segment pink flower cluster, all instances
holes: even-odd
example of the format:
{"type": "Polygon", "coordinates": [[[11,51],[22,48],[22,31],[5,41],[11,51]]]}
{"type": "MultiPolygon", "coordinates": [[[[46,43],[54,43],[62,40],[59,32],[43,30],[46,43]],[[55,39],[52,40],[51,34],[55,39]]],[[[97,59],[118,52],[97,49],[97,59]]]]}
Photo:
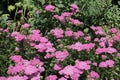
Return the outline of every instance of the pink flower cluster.
{"type": "Polygon", "coordinates": [[[56,29],[51,30],[51,32],[49,32],[57,38],[63,38],[63,35],[64,31],[63,30],[59,28],[54,28],[56,29]]]}
{"type": "Polygon", "coordinates": [[[107,61],[100,62],[99,67],[101,68],[105,68],[110,67],[110,68],[114,67],[115,62],[112,60],[105,60],[107,61]]]}
{"type": "Polygon", "coordinates": [[[118,33],[114,34],[113,39],[116,41],[120,41],[120,32],[116,32],[118,33]]]}
{"type": "Polygon", "coordinates": [[[26,36],[22,34],[19,34],[21,33],[14,31],[16,32],[12,32],[11,35],[11,37],[16,38],[14,39],[18,42],[26,39],[26,36]]]}
{"type": "Polygon", "coordinates": [[[67,56],[69,56],[69,52],[66,50],[62,51],[64,52],[60,51],[56,51],[55,54],[55,56],[58,61],[64,61],[67,56]]]}
{"type": "Polygon", "coordinates": [[[113,34],[118,32],[117,28],[111,28],[110,32],[113,33],[113,34]]]}
{"type": "Polygon", "coordinates": [[[71,4],[70,6],[71,8],[70,9],[72,12],[74,14],[78,12],[79,12],[79,7],[75,4],[71,4]]]}
{"type": "Polygon", "coordinates": [[[61,70],[59,72],[60,75],[64,75],[64,78],[69,79],[67,78],[71,78],[73,80],[78,80],[80,76],[81,75],[85,72],[83,71],[90,70],[90,65],[85,61],[81,61],[77,60],[76,59],[75,64],[74,66],[70,65],[69,65],[65,67],[61,70]]]}
{"type": "Polygon", "coordinates": [[[87,52],[91,50],[93,47],[94,49],[95,44],[93,43],[83,44],[79,42],[76,42],[76,43],[69,46],[71,49],[79,51],[86,50],[87,52]]]}
{"type": "Polygon", "coordinates": [[[7,78],[6,80],[29,80],[27,79],[34,80],[40,80],[40,74],[45,70],[43,66],[43,62],[42,62],[37,58],[35,58],[29,61],[25,59],[24,59],[19,55],[13,55],[15,56],[11,56],[10,59],[14,61],[12,62],[15,62],[15,64],[13,67],[12,65],[8,67],[8,69],[7,73],[13,75],[8,77],[7,78]],[[25,76],[20,76],[23,75],[25,76]],[[22,75],[19,75],[20,74],[22,75]]]}
{"type": "Polygon", "coordinates": [[[69,75],[71,79],[74,80],[78,80],[78,79],[81,73],[82,75],[82,72],[78,69],[74,67],[76,66],[74,66],[69,65],[65,67],[61,70],[59,72],[60,75],[64,75],[64,76],[66,79],[69,78],[69,75]]]}
{"type": "Polygon", "coordinates": [[[64,31],[60,28],[54,28],[56,29],[52,29],[50,32],[50,34],[51,34],[57,38],[58,39],[65,37],[64,36],[65,33],[65,36],[70,37],[74,37],[72,38],[77,39],[85,35],[84,34],[82,31],[73,32],[72,30],[68,30],[64,31]]]}
{"type": "Polygon", "coordinates": [[[47,76],[45,80],[57,80],[57,76],[55,75],[51,75],[47,76]]]}
{"type": "Polygon", "coordinates": [[[26,23],[22,25],[22,28],[26,28],[25,29],[30,27],[31,25],[27,23],[26,23]]]}
{"type": "Polygon", "coordinates": [[[60,16],[56,14],[55,16],[54,14],[54,18],[61,22],[61,23],[66,24],[64,23],[68,22],[73,25],[79,26],[80,25],[84,23],[82,22],[77,19],[75,19],[71,18],[71,16],[77,13],[78,11],[79,13],[79,9],[77,5],[76,4],[72,4],[70,10],[72,11],[70,12],[65,12],[60,15],[60,16]]]}
{"type": "Polygon", "coordinates": [[[96,52],[96,54],[107,53],[111,54],[116,52],[118,51],[114,48],[109,47],[107,48],[97,48],[95,54],[96,52]]]}
{"type": "Polygon", "coordinates": [[[75,63],[76,68],[80,69],[81,70],[90,70],[90,64],[85,61],[81,61],[77,60],[75,61],[76,65],[75,63]]]}
{"type": "Polygon", "coordinates": [[[31,31],[32,33],[28,35],[28,38],[30,42],[29,43],[30,45],[34,47],[34,48],[38,50],[38,52],[48,52],[46,53],[51,52],[51,53],[55,52],[56,49],[54,48],[52,43],[48,41],[48,39],[44,37],[41,36],[43,35],[41,35],[39,30],[33,30],[31,31]]]}
{"type": "Polygon", "coordinates": [[[54,6],[50,4],[45,6],[45,10],[49,12],[54,12],[55,6],[54,6]]]}
{"type": "Polygon", "coordinates": [[[90,80],[99,79],[100,77],[100,76],[97,72],[93,71],[91,71],[90,74],[90,80]]]}
{"type": "Polygon", "coordinates": [[[91,29],[96,32],[95,33],[97,36],[98,34],[101,35],[105,35],[105,33],[103,31],[101,26],[91,26],[91,29]]]}
{"type": "Polygon", "coordinates": [[[109,47],[113,46],[114,42],[115,42],[112,38],[111,36],[107,36],[105,37],[101,37],[99,41],[98,40],[100,47],[106,48],[104,47],[109,47]]]}
{"type": "Polygon", "coordinates": [[[8,28],[4,29],[5,28],[0,28],[0,32],[5,32],[5,33],[9,32],[9,29],[8,28]]]}

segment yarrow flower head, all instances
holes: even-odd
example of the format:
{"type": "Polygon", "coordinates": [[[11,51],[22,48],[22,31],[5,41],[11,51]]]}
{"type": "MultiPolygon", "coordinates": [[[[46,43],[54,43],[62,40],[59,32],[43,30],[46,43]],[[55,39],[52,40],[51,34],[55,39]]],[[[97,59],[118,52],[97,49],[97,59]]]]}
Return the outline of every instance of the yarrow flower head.
{"type": "Polygon", "coordinates": [[[90,78],[95,79],[99,79],[100,77],[101,76],[97,73],[98,72],[92,71],[90,73],[90,78]]]}
{"type": "Polygon", "coordinates": [[[45,6],[45,10],[49,12],[54,12],[55,6],[54,6],[50,4],[45,6]]]}
{"type": "Polygon", "coordinates": [[[57,76],[55,75],[50,75],[46,77],[46,80],[57,80],[57,76]]]}
{"type": "Polygon", "coordinates": [[[69,37],[73,36],[73,31],[71,30],[67,30],[66,32],[65,30],[65,35],[69,37]]]}
{"type": "Polygon", "coordinates": [[[114,63],[115,64],[113,60],[105,60],[107,61],[100,62],[99,67],[104,68],[110,67],[110,68],[114,67],[114,63]]]}
{"type": "Polygon", "coordinates": [[[55,53],[55,57],[56,57],[58,61],[64,61],[67,56],[69,56],[69,52],[66,50],[62,51],[64,52],[60,51],[56,51],[55,53]]]}
{"type": "Polygon", "coordinates": [[[52,32],[49,33],[53,34],[56,38],[63,38],[63,35],[64,31],[63,30],[59,28],[56,28],[50,31],[52,32]]]}
{"type": "Polygon", "coordinates": [[[113,34],[118,32],[117,28],[113,28],[109,31],[112,33],[113,33],[113,34]]]}
{"type": "Polygon", "coordinates": [[[75,4],[71,4],[71,8],[70,8],[72,12],[72,13],[76,13],[79,12],[79,7],[75,4]]]}
{"type": "MultiPolygon", "coordinates": [[[[76,68],[75,68],[75,66],[71,66],[71,65],[66,66],[65,68],[59,71],[59,74],[64,75],[65,77],[67,76],[70,76],[70,78],[73,78],[73,77],[78,79],[79,76],[80,76],[80,74],[83,73],[81,71],[76,68]],[[75,75],[79,75],[75,77],[75,75]],[[65,75],[67,75],[65,76],[65,75]]],[[[75,79],[72,79],[75,80],[75,79]]]]}
{"type": "Polygon", "coordinates": [[[29,28],[31,25],[27,23],[26,23],[22,25],[22,28],[29,28]]]}
{"type": "Polygon", "coordinates": [[[90,69],[90,65],[83,61],[76,60],[75,62],[75,64],[76,62],[75,67],[81,70],[89,70],[90,69]]]}
{"type": "Polygon", "coordinates": [[[18,63],[22,61],[22,57],[19,55],[13,55],[15,56],[11,56],[10,59],[14,61],[16,63],[18,63]]]}
{"type": "Polygon", "coordinates": [[[15,37],[16,42],[17,40],[18,42],[23,40],[26,39],[26,36],[22,34],[21,34],[18,32],[12,32],[11,35],[14,39],[15,37]]]}

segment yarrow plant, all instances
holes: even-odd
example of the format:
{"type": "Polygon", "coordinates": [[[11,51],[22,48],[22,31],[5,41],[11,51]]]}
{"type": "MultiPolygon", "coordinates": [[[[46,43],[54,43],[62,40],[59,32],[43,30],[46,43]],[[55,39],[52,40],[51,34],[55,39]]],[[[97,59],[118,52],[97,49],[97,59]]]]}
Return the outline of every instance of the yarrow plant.
{"type": "MultiPolygon", "coordinates": [[[[34,28],[34,26],[28,22],[20,25],[15,29],[12,30],[8,28],[0,28],[0,35],[4,36],[6,40],[7,39],[12,42],[14,42],[13,47],[8,59],[8,66],[6,72],[7,75],[2,75],[0,76],[0,80],[86,80],[84,79],[91,80],[103,80],[120,79],[119,73],[120,67],[119,61],[120,59],[120,51],[118,43],[119,43],[120,39],[120,34],[119,29],[118,31],[116,27],[110,29],[106,32],[102,26],[90,26],[88,33],[80,29],[81,25],[85,24],[77,18],[74,16],[76,15],[80,12],[79,7],[75,4],[71,4],[70,7],[69,11],[64,12],[60,14],[56,14],[56,6],[51,4],[46,4],[48,5],[44,5],[42,10],[47,14],[51,14],[50,17],[52,16],[51,21],[54,20],[55,24],[59,24],[59,27],[55,26],[56,27],[52,28],[44,33],[41,33],[45,30],[34,28]],[[74,27],[69,27],[69,26],[73,26],[74,27]],[[61,26],[65,26],[64,28],[61,26]]],[[[34,14],[38,16],[40,15],[42,11],[38,12],[34,14]]],[[[20,11],[18,13],[20,14],[24,13],[20,11]]]]}

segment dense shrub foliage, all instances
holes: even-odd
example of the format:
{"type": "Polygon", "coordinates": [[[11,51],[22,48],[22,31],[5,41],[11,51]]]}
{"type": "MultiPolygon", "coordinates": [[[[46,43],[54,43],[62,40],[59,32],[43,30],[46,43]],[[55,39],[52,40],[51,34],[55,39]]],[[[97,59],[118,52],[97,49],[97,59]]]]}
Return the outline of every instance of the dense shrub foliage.
{"type": "Polygon", "coordinates": [[[120,11],[117,5],[113,5],[111,0],[71,0],[63,0],[65,1],[57,0],[20,0],[22,1],[16,0],[2,0],[2,1],[1,6],[5,6],[2,3],[5,3],[7,1],[5,9],[1,8],[0,19],[0,80],[120,80],[120,51],[119,47],[120,39],[120,33],[119,28],[120,26],[119,21],[120,15],[120,11]]]}

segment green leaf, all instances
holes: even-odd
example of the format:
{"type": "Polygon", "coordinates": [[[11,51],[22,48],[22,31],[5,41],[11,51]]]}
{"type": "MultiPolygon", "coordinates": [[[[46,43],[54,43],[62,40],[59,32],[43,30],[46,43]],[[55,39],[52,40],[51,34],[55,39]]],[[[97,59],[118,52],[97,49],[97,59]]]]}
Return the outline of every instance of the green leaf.
{"type": "Polygon", "coordinates": [[[8,6],[8,11],[10,11],[10,12],[14,10],[15,8],[15,6],[11,5],[8,6]]]}

